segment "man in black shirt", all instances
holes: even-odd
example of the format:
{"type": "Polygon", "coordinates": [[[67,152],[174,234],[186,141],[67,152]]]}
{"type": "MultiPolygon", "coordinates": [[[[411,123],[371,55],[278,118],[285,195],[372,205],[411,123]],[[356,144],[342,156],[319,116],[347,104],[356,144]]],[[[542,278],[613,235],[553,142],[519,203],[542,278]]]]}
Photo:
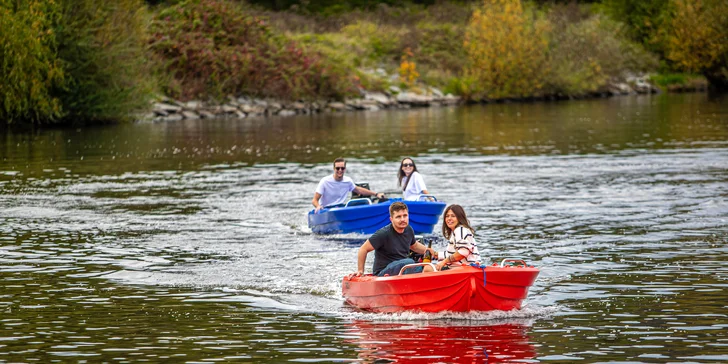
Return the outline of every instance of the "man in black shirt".
{"type": "MultiPolygon", "coordinates": [[[[373,269],[373,273],[378,276],[391,275],[397,275],[403,266],[415,263],[412,259],[407,257],[410,250],[423,255],[428,248],[415,240],[413,228],[409,225],[408,207],[402,202],[395,202],[390,205],[389,211],[391,223],[375,232],[360,248],[358,252],[358,267],[357,276],[361,276],[364,272],[364,267],[368,253],[374,250],[375,254],[373,269]]],[[[422,266],[412,270],[411,273],[422,272],[422,266]]],[[[434,256],[434,250],[430,249],[433,254],[434,256]]]]}

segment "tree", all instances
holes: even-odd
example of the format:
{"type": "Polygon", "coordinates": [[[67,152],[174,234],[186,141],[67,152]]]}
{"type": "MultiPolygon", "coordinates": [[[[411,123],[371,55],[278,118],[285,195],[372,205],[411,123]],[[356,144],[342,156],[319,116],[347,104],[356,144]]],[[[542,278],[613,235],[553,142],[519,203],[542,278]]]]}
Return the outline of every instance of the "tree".
{"type": "Polygon", "coordinates": [[[689,72],[699,72],[705,75],[713,88],[723,91],[728,91],[728,2],[724,0],[672,0],[670,6],[671,15],[665,30],[664,40],[667,58],[671,60],[689,72]]]}
{"type": "Polygon", "coordinates": [[[549,28],[548,22],[538,17],[532,9],[524,8],[520,0],[485,0],[482,7],[475,10],[467,29],[464,45],[468,56],[469,64],[466,69],[466,79],[471,80],[477,89],[474,93],[484,92],[487,98],[500,98],[532,96],[542,88],[547,68],[547,59],[548,41],[546,36],[549,28]]]}
{"type": "Polygon", "coordinates": [[[53,120],[62,116],[60,99],[53,95],[53,91],[64,83],[64,73],[60,62],[55,55],[57,46],[56,37],[53,27],[59,16],[59,5],[53,1],[37,0],[24,1],[0,0],[0,120],[9,123],[27,120],[33,122],[53,120]]]}

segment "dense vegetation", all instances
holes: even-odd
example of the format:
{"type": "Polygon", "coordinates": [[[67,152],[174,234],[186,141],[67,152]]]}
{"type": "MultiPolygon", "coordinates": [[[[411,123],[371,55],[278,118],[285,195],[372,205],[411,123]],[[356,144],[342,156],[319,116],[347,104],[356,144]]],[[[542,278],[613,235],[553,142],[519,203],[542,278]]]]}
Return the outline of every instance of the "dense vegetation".
{"type": "Polygon", "coordinates": [[[428,84],[473,100],[586,94],[603,91],[611,82],[622,82],[630,75],[652,72],[658,85],[687,84],[703,74],[716,89],[728,89],[728,3],[724,0],[614,0],[566,2],[503,0],[451,1],[412,0],[408,2],[385,0],[308,1],[286,0],[174,0],[164,1],[120,0],[111,2],[87,0],[0,0],[0,119],[7,123],[91,123],[128,120],[147,109],[154,95],[163,94],[181,99],[223,99],[230,94],[287,99],[340,99],[357,95],[359,89],[385,90],[394,85],[422,92],[428,84]]]}
{"type": "Polygon", "coordinates": [[[134,118],[133,112],[146,106],[156,86],[146,43],[147,8],[141,0],[119,0],[112,2],[100,2],[93,0],[0,0],[0,64],[2,68],[0,75],[0,119],[8,123],[47,123],[60,122],[91,123],[129,120],[134,118]]]}

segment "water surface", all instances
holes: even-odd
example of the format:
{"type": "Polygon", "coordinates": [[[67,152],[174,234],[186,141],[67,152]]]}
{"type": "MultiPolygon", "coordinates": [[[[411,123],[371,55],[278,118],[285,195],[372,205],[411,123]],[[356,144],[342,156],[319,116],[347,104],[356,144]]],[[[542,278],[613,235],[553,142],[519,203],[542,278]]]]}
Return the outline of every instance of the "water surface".
{"type": "Polygon", "coordinates": [[[700,94],[621,97],[552,103],[479,105],[459,107],[317,115],[277,119],[205,120],[68,129],[0,131],[0,362],[105,361],[265,361],[334,362],[390,360],[406,362],[728,362],[728,263],[728,99],[700,94]],[[310,233],[305,219],[317,181],[331,171],[331,161],[340,155],[349,159],[347,175],[376,189],[395,195],[397,163],[405,156],[413,157],[431,192],[444,202],[461,204],[470,216],[482,254],[494,261],[519,256],[542,269],[522,311],[461,314],[375,314],[359,312],[344,304],[340,294],[341,277],[356,270],[356,251],[366,236],[317,236],[310,233]]]}

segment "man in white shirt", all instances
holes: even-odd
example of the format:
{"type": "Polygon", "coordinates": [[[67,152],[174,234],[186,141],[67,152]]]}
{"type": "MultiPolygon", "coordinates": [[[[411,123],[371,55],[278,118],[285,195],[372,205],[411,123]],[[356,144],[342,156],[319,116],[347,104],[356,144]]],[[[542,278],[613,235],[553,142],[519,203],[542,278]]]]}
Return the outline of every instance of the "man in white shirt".
{"type": "Polygon", "coordinates": [[[361,195],[370,196],[375,195],[377,198],[384,199],[384,193],[377,193],[365,188],[355,185],[352,179],[344,176],[346,168],[346,161],[342,158],[337,158],[334,162],[334,171],[333,175],[329,175],[321,179],[316,189],[312,202],[316,213],[326,206],[340,204],[345,202],[350,192],[354,191],[361,195]]]}

